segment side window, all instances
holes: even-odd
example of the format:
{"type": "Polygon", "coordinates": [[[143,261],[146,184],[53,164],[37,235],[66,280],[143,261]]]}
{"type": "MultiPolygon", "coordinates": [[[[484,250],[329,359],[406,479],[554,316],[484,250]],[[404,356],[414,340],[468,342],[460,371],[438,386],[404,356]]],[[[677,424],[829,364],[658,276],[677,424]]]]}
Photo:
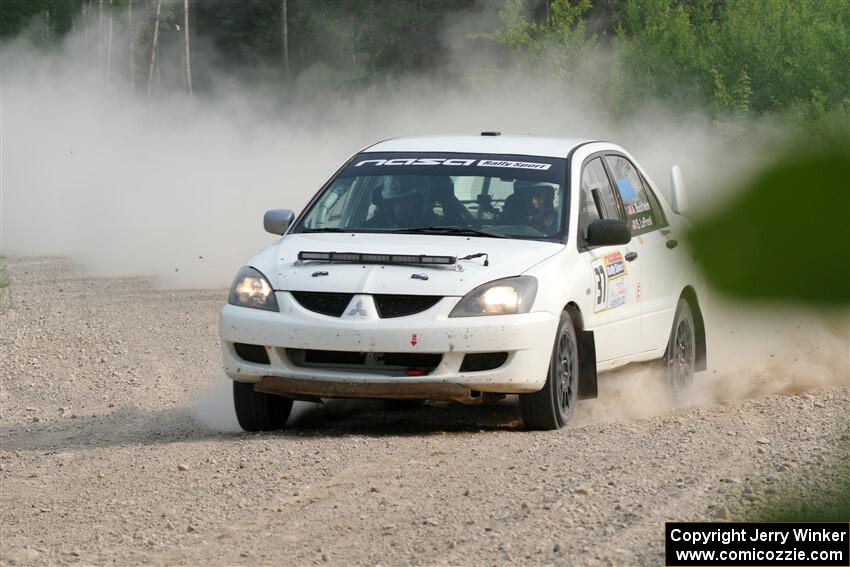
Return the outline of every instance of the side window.
{"type": "Polygon", "coordinates": [[[579,216],[579,228],[582,239],[586,237],[588,225],[593,221],[600,218],[616,219],[621,218],[612,186],[607,175],[601,158],[595,158],[585,164],[581,177],[581,186],[579,216]]]}
{"type": "Polygon", "coordinates": [[[655,224],[655,228],[663,228],[668,226],[667,219],[655,193],[652,189],[649,183],[645,177],[641,176],[642,182],[653,213],[655,224]]]}
{"type": "Polygon", "coordinates": [[[633,235],[638,235],[657,229],[658,223],[656,217],[640,176],[634,166],[625,158],[621,156],[609,155],[606,160],[610,168],[625,208],[626,216],[633,235]]]}
{"type": "Polygon", "coordinates": [[[333,194],[336,198],[336,200],[329,203],[327,210],[327,218],[326,220],[329,225],[339,226],[342,214],[351,195],[350,187],[341,187],[339,192],[335,191],[333,194]]]}
{"type": "Polygon", "coordinates": [[[334,182],[333,186],[329,189],[324,198],[316,204],[314,210],[305,221],[304,226],[309,229],[324,228],[335,228],[341,226],[343,222],[342,216],[348,201],[352,192],[350,190],[355,183],[349,178],[341,178],[334,182]]]}

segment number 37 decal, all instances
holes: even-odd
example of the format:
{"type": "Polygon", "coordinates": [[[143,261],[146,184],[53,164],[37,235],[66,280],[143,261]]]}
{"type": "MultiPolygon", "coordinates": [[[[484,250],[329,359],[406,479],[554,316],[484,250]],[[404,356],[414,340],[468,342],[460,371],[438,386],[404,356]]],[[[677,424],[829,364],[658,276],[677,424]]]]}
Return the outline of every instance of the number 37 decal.
{"type": "Polygon", "coordinates": [[[615,308],[626,303],[627,293],[627,270],[622,255],[618,252],[606,255],[602,258],[593,260],[591,266],[593,271],[595,288],[594,301],[594,312],[615,308]]]}

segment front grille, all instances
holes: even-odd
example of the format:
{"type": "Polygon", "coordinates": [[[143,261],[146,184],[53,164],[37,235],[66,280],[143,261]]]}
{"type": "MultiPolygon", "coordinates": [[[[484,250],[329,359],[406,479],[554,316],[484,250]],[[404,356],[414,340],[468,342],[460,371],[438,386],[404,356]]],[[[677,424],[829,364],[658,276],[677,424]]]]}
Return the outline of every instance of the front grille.
{"type": "Polygon", "coordinates": [[[290,292],[294,299],[303,307],[309,310],[322,314],[336,317],[340,317],[351,300],[354,294],[348,293],[303,292],[302,290],[297,292],[290,292]]]}
{"type": "Polygon", "coordinates": [[[434,370],[442,360],[442,354],[416,353],[400,353],[333,351],[306,349],[286,349],[286,356],[294,366],[302,367],[346,369],[362,370],[395,374],[399,374],[406,370],[418,370],[426,374],[434,370]]]}
{"type": "Polygon", "coordinates": [[[268,354],[264,346],[240,343],[234,343],[234,350],[239,357],[248,362],[269,365],[270,361],[268,354]]]}
{"type": "MultiPolygon", "coordinates": [[[[390,294],[378,294],[373,296],[379,317],[384,318],[396,318],[415,314],[426,310],[433,306],[440,301],[441,296],[396,295],[390,294]]],[[[335,293],[295,291],[291,292],[291,296],[304,308],[314,312],[330,316],[341,317],[354,295],[350,293],[335,293]]]]}
{"type": "Polygon", "coordinates": [[[381,318],[393,318],[406,316],[418,313],[428,309],[440,301],[441,297],[437,296],[395,295],[384,294],[373,296],[378,313],[381,318]]]}
{"type": "Polygon", "coordinates": [[[465,354],[460,370],[462,372],[473,372],[490,370],[498,368],[503,365],[507,358],[508,352],[491,352],[487,353],[465,354]]]}

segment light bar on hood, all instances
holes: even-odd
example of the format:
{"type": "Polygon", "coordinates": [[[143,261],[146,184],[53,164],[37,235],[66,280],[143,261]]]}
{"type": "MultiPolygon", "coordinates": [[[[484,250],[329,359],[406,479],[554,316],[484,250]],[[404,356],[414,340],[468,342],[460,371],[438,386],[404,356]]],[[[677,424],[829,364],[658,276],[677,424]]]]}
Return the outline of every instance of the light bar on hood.
{"type": "Polygon", "coordinates": [[[298,255],[298,261],[314,261],[360,263],[383,264],[401,264],[452,265],[456,263],[456,257],[452,256],[417,255],[379,254],[341,252],[327,252],[301,251],[298,255]]]}

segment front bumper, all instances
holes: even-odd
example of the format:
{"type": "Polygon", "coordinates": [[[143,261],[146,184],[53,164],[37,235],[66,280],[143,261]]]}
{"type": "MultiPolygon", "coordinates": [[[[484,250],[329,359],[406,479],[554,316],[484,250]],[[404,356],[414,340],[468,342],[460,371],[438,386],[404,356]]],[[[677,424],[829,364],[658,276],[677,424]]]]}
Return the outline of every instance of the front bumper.
{"type": "Polygon", "coordinates": [[[254,383],[257,390],[292,396],[372,398],[420,398],[471,401],[481,392],[500,393],[518,393],[536,391],[544,386],[558,319],[553,314],[540,312],[516,315],[452,318],[447,317],[459,298],[447,297],[426,311],[405,317],[367,320],[355,320],[322,315],[307,310],[294,301],[288,292],[276,292],[280,313],[226,305],[221,313],[220,332],[225,373],[234,380],[254,383]],[[378,371],[368,368],[321,368],[296,365],[288,349],[374,353],[441,354],[440,362],[426,375],[411,376],[402,371],[378,371]],[[507,359],[497,368],[479,371],[460,371],[465,354],[507,352],[507,359]],[[249,362],[237,354],[234,343],[263,346],[268,356],[269,364],[249,362]]]}

